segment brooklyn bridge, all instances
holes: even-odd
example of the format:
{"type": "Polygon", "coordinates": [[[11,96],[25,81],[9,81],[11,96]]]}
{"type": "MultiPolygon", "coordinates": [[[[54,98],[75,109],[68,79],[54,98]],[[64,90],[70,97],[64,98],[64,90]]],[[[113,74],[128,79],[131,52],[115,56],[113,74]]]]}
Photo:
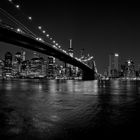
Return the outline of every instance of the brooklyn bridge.
{"type": "Polygon", "coordinates": [[[28,49],[47,55],[52,56],[68,64],[70,64],[79,68],[82,70],[82,79],[85,80],[92,80],[96,79],[97,75],[98,75],[96,66],[95,61],[93,56],[89,56],[88,58],[84,59],[82,57],[80,58],[75,57],[71,55],[60,46],[51,36],[47,33],[46,32],[41,25],[37,26],[33,26],[36,24],[32,22],[32,17],[28,16],[25,16],[21,10],[20,6],[13,3],[12,0],[7,0],[1,5],[0,6],[0,42],[3,42],[11,44],[28,49]],[[88,61],[91,61],[90,65],[89,65],[88,61]],[[8,5],[8,9],[6,8],[8,5]]]}

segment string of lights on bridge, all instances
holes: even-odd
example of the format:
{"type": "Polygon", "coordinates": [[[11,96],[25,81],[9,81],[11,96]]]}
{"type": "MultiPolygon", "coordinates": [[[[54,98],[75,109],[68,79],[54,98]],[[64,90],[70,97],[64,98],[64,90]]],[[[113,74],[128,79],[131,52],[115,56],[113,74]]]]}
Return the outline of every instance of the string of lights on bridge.
{"type": "MultiPolygon", "coordinates": [[[[52,47],[53,47],[60,50],[61,51],[67,54],[68,55],[67,51],[63,49],[62,49],[61,45],[58,44],[50,35],[51,34],[48,34],[44,28],[42,28],[44,27],[40,25],[36,27],[40,30],[38,31],[41,31],[44,36],[45,34],[45,37],[49,39],[53,44],[52,47]]],[[[83,57],[79,58],[75,57],[75,59],[85,64],[85,62],[89,61],[93,59],[93,56],[91,56],[87,55],[89,56],[85,58],[83,57]]],[[[14,5],[14,7],[20,10],[21,10],[21,8],[20,4],[15,4],[13,0],[8,0],[10,3],[14,5]]],[[[45,42],[42,38],[38,37],[36,37],[36,40],[43,42],[45,42]]],[[[27,16],[26,18],[30,21],[34,20],[33,19],[32,16],[27,16]]],[[[19,28],[18,27],[17,32],[21,32],[23,31],[19,28]]]]}
{"type": "MultiPolygon", "coordinates": [[[[50,35],[48,33],[47,34],[45,29],[43,29],[43,27],[39,25],[39,26],[37,27],[43,33],[43,35],[45,35],[45,37],[46,37],[51,40],[50,41],[52,41],[53,44],[53,47],[57,48],[58,47],[60,50],[61,46],[55,40],[54,41],[52,37],[50,37],[50,35]],[[56,46],[58,46],[56,47],[56,46]]],[[[13,0],[7,0],[12,3],[16,8],[21,10],[21,6],[19,4],[14,4],[13,0]]],[[[27,16],[27,19],[31,21],[34,19],[31,16],[27,16]]],[[[42,38],[39,37],[36,38],[36,40],[44,42],[42,38]]],[[[18,32],[22,31],[19,28],[17,29],[18,32]]],[[[64,50],[63,52],[65,52],[64,50]]]]}

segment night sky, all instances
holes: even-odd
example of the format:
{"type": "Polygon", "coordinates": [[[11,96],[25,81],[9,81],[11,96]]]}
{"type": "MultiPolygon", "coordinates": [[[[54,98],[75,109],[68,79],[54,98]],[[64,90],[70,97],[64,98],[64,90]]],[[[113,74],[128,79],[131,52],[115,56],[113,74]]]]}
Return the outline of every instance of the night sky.
{"type": "MultiPolygon", "coordinates": [[[[101,74],[108,65],[108,55],[111,53],[119,53],[122,64],[126,59],[132,58],[136,65],[140,64],[139,56],[140,50],[139,48],[140,44],[140,12],[138,4],[122,3],[92,3],[88,1],[83,2],[77,1],[72,1],[64,0],[66,1],[48,0],[15,0],[15,2],[19,2],[21,6],[22,10],[28,16],[32,16],[34,25],[39,26],[37,25],[42,25],[51,36],[65,49],[69,48],[69,39],[73,39],[73,47],[76,54],[74,55],[79,55],[81,49],[85,48],[85,54],[93,55],[96,61],[97,69],[101,74]]],[[[0,47],[6,48],[8,49],[7,45],[0,43],[0,47]]],[[[0,54],[5,50],[7,49],[1,49],[0,54]]]]}

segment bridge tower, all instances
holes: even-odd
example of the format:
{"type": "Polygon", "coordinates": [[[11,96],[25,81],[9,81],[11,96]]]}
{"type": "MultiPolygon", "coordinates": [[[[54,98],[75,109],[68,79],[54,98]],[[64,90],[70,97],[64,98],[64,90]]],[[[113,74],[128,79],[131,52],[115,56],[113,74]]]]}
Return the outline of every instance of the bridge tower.
{"type": "Polygon", "coordinates": [[[85,60],[82,61],[89,66],[93,71],[94,72],[89,72],[87,73],[86,71],[86,74],[83,70],[83,79],[91,80],[96,79],[97,75],[97,69],[94,57],[93,56],[91,57],[90,58],[89,54],[85,60]]]}
{"type": "Polygon", "coordinates": [[[85,80],[95,80],[96,78],[96,76],[94,70],[92,71],[94,72],[88,71],[82,71],[82,79],[85,80]]]}

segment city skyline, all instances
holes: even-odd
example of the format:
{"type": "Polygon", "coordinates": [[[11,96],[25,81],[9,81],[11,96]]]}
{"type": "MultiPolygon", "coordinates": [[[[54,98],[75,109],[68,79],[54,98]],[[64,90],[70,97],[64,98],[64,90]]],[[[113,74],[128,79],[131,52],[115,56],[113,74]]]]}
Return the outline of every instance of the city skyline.
{"type": "MultiPolygon", "coordinates": [[[[21,79],[25,78],[30,79],[35,79],[33,78],[42,79],[81,79],[82,73],[82,71],[77,67],[71,65],[67,65],[65,62],[61,62],[57,61],[54,57],[50,56],[47,55],[47,58],[42,57],[38,52],[33,51],[33,53],[30,57],[32,58],[28,59],[26,57],[26,51],[22,49],[22,50],[13,53],[9,52],[9,51],[4,54],[4,58],[2,59],[0,59],[0,79],[12,79],[16,78],[21,79]]],[[[72,54],[72,48],[70,48],[69,53],[70,54],[72,54]]],[[[87,62],[90,67],[90,63],[92,67],[92,63],[87,62]]]]}
{"type": "Polygon", "coordinates": [[[83,47],[85,50],[85,54],[89,53],[94,56],[99,73],[103,73],[106,68],[108,64],[108,55],[111,53],[117,53],[120,55],[123,62],[128,59],[132,58],[138,64],[140,63],[139,58],[139,47],[140,43],[139,38],[139,34],[140,30],[139,25],[140,21],[139,20],[139,10],[136,5],[127,3],[128,4],[101,4],[93,3],[95,4],[88,3],[84,3],[80,2],[79,4],[72,2],[67,4],[67,3],[63,1],[59,2],[53,1],[54,2],[49,2],[45,6],[45,1],[41,0],[39,3],[31,0],[29,1],[24,0],[23,2],[19,0],[19,4],[21,4],[23,10],[27,15],[31,15],[36,25],[40,24],[51,34],[53,34],[54,38],[60,43],[65,50],[68,50],[69,44],[69,39],[72,38],[73,40],[73,47],[77,55],[83,47]]]}

